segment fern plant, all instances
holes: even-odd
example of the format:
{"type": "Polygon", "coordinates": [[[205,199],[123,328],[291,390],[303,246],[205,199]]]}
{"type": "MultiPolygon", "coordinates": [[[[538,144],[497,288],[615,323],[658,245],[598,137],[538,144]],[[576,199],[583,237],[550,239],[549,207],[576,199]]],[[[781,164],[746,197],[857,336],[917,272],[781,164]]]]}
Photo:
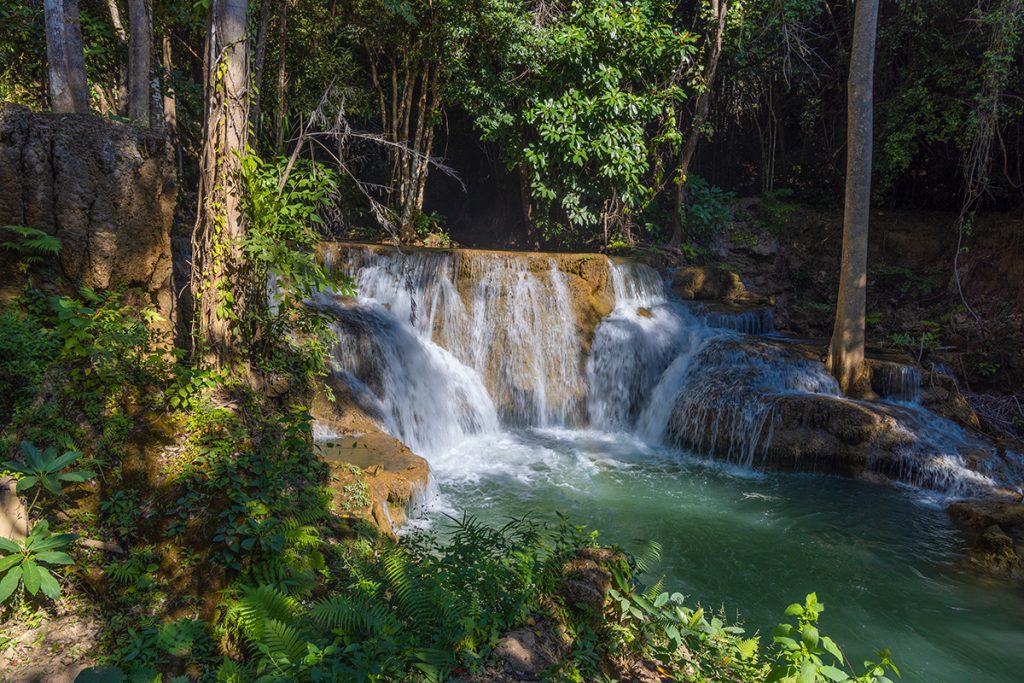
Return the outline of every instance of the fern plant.
{"type": "Polygon", "coordinates": [[[25,271],[29,266],[41,263],[49,257],[55,256],[60,252],[61,246],[60,240],[54,236],[35,228],[18,225],[5,225],[0,228],[8,237],[0,245],[4,249],[15,252],[19,256],[21,269],[25,271]]]}

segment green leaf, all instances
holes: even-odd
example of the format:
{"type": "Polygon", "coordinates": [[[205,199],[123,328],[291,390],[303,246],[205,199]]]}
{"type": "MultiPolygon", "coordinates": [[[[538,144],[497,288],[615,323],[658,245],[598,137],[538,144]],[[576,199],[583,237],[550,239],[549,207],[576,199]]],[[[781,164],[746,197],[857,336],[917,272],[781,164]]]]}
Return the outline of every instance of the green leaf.
{"type": "Polygon", "coordinates": [[[74,560],[70,556],[63,552],[55,551],[46,551],[38,553],[34,556],[37,561],[57,565],[66,565],[73,564],[74,560]]]}
{"type": "Polygon", "coordinates": [[[41,577],[39,566],[31,560],[27,560],[21,565],[23,572],[23,579],[25,587],[30,595],[35,595],[39,591],[41,577]]]}
{"type": "Polygon", "coordinates": [[[4,572],[12,567],[21,563],[23,556],[19,554],[13,554],[0,558],[0,573],[4,572]]]}
{"type": "Polygon", "coordinates": [[[57,599],[60,595],[60,587],[57,581],[51,572],[45,568],[39,566],[40,580],[40,586],[44,594],[53,599],[57,599]]]}
{"type": "Polygon", "coordinates": [[[22,569],[19,565],[8,571],[2,580],[0,580],[0,604],[7,600],[17,587],[22,577],[22,569]]]}
{"type": "Polygon", "coordinates": [[[83,482],[95,476],[94,472],[87,470],[76,470],[74,471],[57,475],[60,480],[72,482],[83,482]]]}
{"type": "Polygon", "coordinates": [[[844,658],[841,651],[833,640],[827,636],[822,637],[822,644],[825,650],[834,656],[838,661],[843,662],[844,658]]]}
{"type": "Polygon", "coordinates": [[[804,610],[803,606],[797,603],[792,603],[787,607],[785,611],[785,615],[790,616],[799,616],[803,614],[804,610]]]}
{"type": "Polygon", "coordinates": [[[801,666],[798,679],[799,683],[815,683],[817,677],[816,674],[816,667],[813,661],[805,660],[801,666]]]}
{"type": "Polygon", "coordinates": [[[38,481],[38,477],[30,475],[29,476],[25,476],[18,480],[16,487],[16,492],[21,493],[35,485],[38,481]]]}
{"type": "Polygon", "coordinates": [[[830,680],[838,682],[844,681],[848,681],[850,678],[848,674],[842,670],[830,665],[824,665],[819,668],[819,671],[830,680]]]}
{"type": "Polygon", "coordinates": [[[49,464],[47,469],[52,472],[58,471],[66,467],[83,456],[80,452],[73,451],[69,451],[58,457],[49,464]]]}
{"type": "Polygon", "coordinates": [[[813,648],[817,647],[819,640],[819,631],[813,626],[807,623],[801,630],[801,639],[808,648],[813,648]]]}
{"type": "Polygon", "coordinates": [[[0,537],[0,549],[10,553],[21,553],[21,547],[16,543],[8,538],[0,537]]]}

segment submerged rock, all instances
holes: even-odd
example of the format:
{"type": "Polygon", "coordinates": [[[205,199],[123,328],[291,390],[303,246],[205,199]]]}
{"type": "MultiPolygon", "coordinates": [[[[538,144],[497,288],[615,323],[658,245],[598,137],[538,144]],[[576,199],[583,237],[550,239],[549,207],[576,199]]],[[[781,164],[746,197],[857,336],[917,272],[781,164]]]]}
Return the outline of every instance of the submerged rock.
{"type": "Polygon", "coordinates": [[[969,500],[953,503],[949,508],[950,516],[966,535],[969,543],[969,558],[973,564],[991,574],[1024,582],[1024,502],[1005,500],[969,500]]]}

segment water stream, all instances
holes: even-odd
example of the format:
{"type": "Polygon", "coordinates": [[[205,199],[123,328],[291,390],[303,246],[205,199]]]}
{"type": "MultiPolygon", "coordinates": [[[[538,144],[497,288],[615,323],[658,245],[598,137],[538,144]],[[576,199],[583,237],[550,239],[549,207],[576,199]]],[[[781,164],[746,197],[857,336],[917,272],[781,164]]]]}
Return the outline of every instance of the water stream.
{"type": "Polygon", "coordinates": [[[556,257],[432,251],[390,252],[344,249],[334,264],[355,276],[359,299],[334,308],[339,342],[335,368],[346,377],[356,399],[389,430],[430,461],[437,491],[425,519],[437,521],[439,512],[469,512],[493,521],[528,512],[545,517],[560,511],[603,531],[605,540],[629,547],[641,538],[658,539],[666,548],[662,570],[670,583],[711,606],[740,611],[750,627],[764,631],[777,622],[785,605],[813,589],[828,604],[824,625],[847,646],[855,660],[871,655],[871,647],[888,646],[912,681],[1018,681],[1024,666],[1024,602],[1005,585],[985,585],[960,567],[963,551],[940,503],[943,497],[980,492],[999,483],[1004,473],[970,468],[963,452],[980,446],[957,426],[919,407],[913,376],[887,378],[892,393],[880,408],[899,440],[896,462],[876,468],[905,483],[902,489],[821,476],[760,472],[781,421],[780,406],[789,399],[847,402],[819,362],[788,352],[783,342],[746,334],[770,332],[770,315],[725,312],[689,306],[668,296],[657,273],[641,264],[607,264],[616,306],[587,340],[578,322],[577,276],[562,271],[556,257]]]}

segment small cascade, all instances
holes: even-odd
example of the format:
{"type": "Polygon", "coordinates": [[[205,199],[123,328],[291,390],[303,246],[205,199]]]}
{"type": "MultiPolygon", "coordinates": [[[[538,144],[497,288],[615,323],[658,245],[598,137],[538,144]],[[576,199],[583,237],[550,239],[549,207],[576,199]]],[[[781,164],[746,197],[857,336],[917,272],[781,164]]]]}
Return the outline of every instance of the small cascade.
{"type": "Polygon", "coordinates": [[[706,307],[702,312],[705,319],[711,327],[730,330],[749,335],[765,335],[774,333],[774,310],[768,307],[751,309],[734,310],[722,307],[706,307]]]}
{"type": "Polygon", "coordinates": [[[917,367],[897,363],[881,362],[871,368],[871,379],[872,387],[881,397],[896,401],[915,403],[920,402],[921,374],[917,367]]]}
{"type": "Polygon", "coordinates": [[[379,304],[421,337],[446,350],[480,376],[505,424],[517,426],[559,426],[580,424],[584,418],[586,388],[579,335],[565,274],[559,271],[554,260],[493,253],[419,251],[379,253],[366,249],[349,249],[344,262],[333,264],[354,274],[360,300],[379,304]]]}
{"type": "Polygon", "coordinates": [[[354,400],[369,414],[379,419],[390,432],[418,452],[428,454],[442,452],[474,434],[496,432],[499,428],[496,410],[478,375],[441,347],[419,337],[377,304],[342,306],[322,301],[318,305],[331,311],[336,320],[333,326],[339,341],[334,358],[335,371],[344,378],[354,400]]]}
{"type": "Polygon", "coordinates": [[[771,443],[776,416],[775,399],[779,396],[794,393],[838,396],[838,384],[819,363],[787,357],[776,347],[721,336],[709,340],[695,355],[678,357],[664,374],[640,420],[639,428],[646,438],[659,441],[674,441],[708,456],[720,458],[742,467],[751,468],[761,463],[771,443]]]}
{"type": "Polygon", "coordinates": [[[713,332],[682,304],[666,300],[662,283],[655,270],[641,264],[623,263],[612,265],[611,272],[615,298],[615,307],[596,332],[587,366],[589,393],[588,411],[590,424],[613,430],[632,430],[641,411],[666,368],[678,357],[695,351],[713,332]]]}

